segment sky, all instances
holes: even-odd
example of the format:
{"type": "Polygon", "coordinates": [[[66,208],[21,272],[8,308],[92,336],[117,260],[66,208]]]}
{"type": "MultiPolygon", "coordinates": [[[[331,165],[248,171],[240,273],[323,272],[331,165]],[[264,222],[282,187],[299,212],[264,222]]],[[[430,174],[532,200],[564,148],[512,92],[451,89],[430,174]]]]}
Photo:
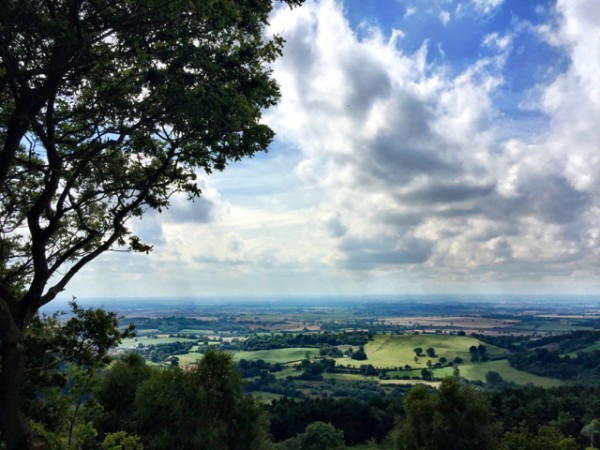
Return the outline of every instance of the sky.
{"type": "Polygon", "coordinates": [[[165,214],[150,213],[129,227],[155,249],[148,255],[108,252],[78,274],[65,291],[67,297],[173,297],[422,294],[599,294],[600,288],[600,8],[595,0],[309,0],[299,9],[277,5],[266,34],[280,34],[287,40],[282,57],[272,67],[281,88],[281,103],[264,113],[264,121],[278,133],[268,153],[229,166],[225,172],[199,176],[204,196],[193,204],[177,196],[165,214]]]}

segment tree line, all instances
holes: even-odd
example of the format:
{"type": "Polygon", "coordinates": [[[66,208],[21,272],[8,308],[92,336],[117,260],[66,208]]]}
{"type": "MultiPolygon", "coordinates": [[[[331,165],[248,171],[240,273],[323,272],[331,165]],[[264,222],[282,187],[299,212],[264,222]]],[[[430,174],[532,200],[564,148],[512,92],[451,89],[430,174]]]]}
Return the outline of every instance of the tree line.
{"type": "Polygon", "coordinates": [[[335,333],[329,332],[324,333],[281,333],[270,335],[259,335],[253,336],[241,343],[241,349],[249,351],[274,349],[296,347],[328,347],[341,345],[362,346],[374,337],[372,332],[339,332],[335,333]]]}

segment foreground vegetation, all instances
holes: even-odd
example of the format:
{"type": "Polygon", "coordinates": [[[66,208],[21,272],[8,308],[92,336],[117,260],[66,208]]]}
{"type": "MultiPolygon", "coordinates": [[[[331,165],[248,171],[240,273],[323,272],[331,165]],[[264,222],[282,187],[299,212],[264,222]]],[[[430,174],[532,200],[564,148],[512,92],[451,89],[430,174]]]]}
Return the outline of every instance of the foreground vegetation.
{"type": "Polygon", "coordinates": [[[598,337],[593,330],[532,336],[488,335],[406,329],[372,333],[363,322],[360,328],[314,331],[314,322],[303,320],[313,331],[241,331],[239,321],[230,315],[236,329],[228,329],[226,322],[213,325],[220,333],[199,333],[190,319],[145,320],[139,337],[130,337],[132,320],[122,320],[119,328],[115,314],[75,306],[69,317],[46,316],[35,320],[28,334],[27,344],[39,363],[28,368],[26,412],[33,430],[55,449],[160,449],[175,448],[188,449],[318,449],[322,448],[445,449],[450,441],[456,449],[579,449],[599,444],[600,390],[590,367],[580,369],[586,376],[573,381],[553,379],[513,368],[511,358],[528,356],[528,367],[542,367],[545,360],[553,361],[556,353],[574,363],[595,354],[598,337]],[[112,351],[116,359],[110,364],[109,350],[121,340],[123,344],[112,351]],[[173,332],[163,334],[163,324],[173,332]],[[151,354],[157,362],[143,359],[151,354]]]}

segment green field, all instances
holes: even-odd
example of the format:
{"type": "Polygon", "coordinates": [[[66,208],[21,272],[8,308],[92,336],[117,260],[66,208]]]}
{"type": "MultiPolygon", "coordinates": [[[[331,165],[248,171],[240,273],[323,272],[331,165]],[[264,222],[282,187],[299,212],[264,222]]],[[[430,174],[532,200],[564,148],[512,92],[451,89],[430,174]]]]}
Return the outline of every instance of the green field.
{"type": "MultiPolygon", "coordinates": [[[[365,364],[371,364],[377,368],[388,368],[403,367],[407,364],[415,368],[427,368],[427,361],[437,362],[440,357],[444,357],[450,362],[457,356],[466,361],[470,361],[470,346],[479,346],[482,342],[474,338],[466,336],[442,335],[431,334],[403,335],[378,334],[364,346],[368,359],[364,361],[358,361],[347,358],[338,358],[335,363],[343,365],[351,365],[355,367],[365,364]],[[415,353],[413,349],[421,346],[424,352],[429,347],[435,348],[436,356],[432,358],[425,356],[420,357],[415,362],[415,353]]],[[[505,350],[485,344],[490,358],[496,358],[508,354],[505,350]]]]}
{"type": "MultiPolygon", "coordinates": [[[[378,334],[364,346],[368,359],[363,361],[354,360],[347,357],[336,359],[336,365],[350,365],[356,367],[366,364],[370,364],[377,368],[394,368],[409,365],[414,369],[394,372],[389,374],[400,376],[420,376],[421,369],[427,367],[428,359],[434,364],[443,356],[450,362],[456,357],[461,357],[465,362],[459,365],[461,376],[470,380],[485,381],[485,374],[489,371],[498,372],[504,380],[520,384],[530,383],[542,387],[552,387],[562,384],[559,380],[537,376],[513,368],[506,359],[471,364],[470,346],[479,346],[482,342],[472,337],[464,336],[429,334],[410,334],[406,335],[378,334]],[[415,362],[415,353],[413,349],[420,346],[424,351],[431,346],[435,349],[435,357],[421,356],[415,362]]],[[[307,357],[312,358],[320,356],[317,348],[293,348],[253,351],[239,351],[233,353],[235,360],[245,359],[251,361],[262,359],[266,362],[286,364],[303,360],[307,357]]],[[[194,342],[196,339],[169,337],[163,334],[157,337],[143,336],[125,340],[120,344],[120,348],[130,348],[141,343],[145,346],[177,342],[194,342]]],[[[325,378],[332,378],[349,381],[381,381],[376,377],[368,377],[356,374],[324,374],[325,378]]],[[[178,356],[181,366],[186,366],[203,358],[201,353],[192,352],[178,356]]],[[[490,358],[498,358],[506,355],[506,350],[485,344],[490,358]]],[[[433,370],[436,379],[452,375],[452,366],[433,370]]],[[[279,378],[296,375],[295,369],[291,368],[275,375],[279,378]]],[[[600,341],[583,350],[588,351],[600,348],[600,341]]],[[[391,380],[389,381],[414,384],[418,380],[391,380]]],[[[212,330],[190,330],[184,331],[198,334],[212,330]]]]}
{"type": "MultiPolygon", "coordinates": [[[[577,354],[580,353],[592,352],[593,351],[600,350],[600,341],[596,341],[596,342],[586,347],[573,352],[567,354],[572,358],[578,357],[577,356],[577,354]]],[[[561,355],[564,356],[566,355],[561,355]]]]}
{"type": "MultiPolygon", "coordinates": [[[[311,358],[319,355],[319,350],[314,348],[289,348],[285,349],[279,349],[259,351],[248,351],[232,352],[235,360],[245,359],[249,361],[255,361],[260,359],[270,363],[282,363],[282,364],[299,361],[306,357],[307,351],[311,358]]],[[[203,357],[203,353],[191,352],[184,354],[178,355],[180,366],[186,366],[198,361],[203,357]]],[[[288,367],[283,370],[273,374],[278,378],[284,378],[288,376],[296,376],[300,373],[292,367],[288,367]]]]}
{"type": "Polygon", "coordinates": [[[266,362],[275,363],[287,363],[295,361],[300,361],[306,358],[307,354],[311,358],[319,356],[319,349],[315,348],[286,348],[282,349],[265,350],[253,351],[243,351],[233,352],[235,360],[244,359],[250,361],[255,361],[261,359],[266,362]]]}
{"type": "Polygon", "coordinates": [[[204,355],[201,353],[191,352],[186,354],[176,355],[179,359],[179,364],[182,368],[183,367],[187,366],[196,362],[203,358],[204,355]]]}
{"type": "MultiPolygon", "coordinates": [[[[480,363],[469,363],[459,365],[460,375],[468,380],[479,381],[485,381],[485,376],[487,372],[492,371],[498,372],[504,380],[518,384],[531,384],[542,387],[547,388],[559,386],[563,384],[560,380],[539,376],[515,369],[510,364],[507,359],[492,361],[480,363]]],[[[445,367],[445,368],[433,370],[435,377],[440,377],[451,376],[453,371],[453,367],[445,367]]]]}
{"type": "Polygon", "coordinates": [[[280,379],[284,379],[289,376],[293,377],[298,375],[300,373],[292,366],[287,366],[282,370],[277,372],[273,372],[273,374],[276,378],[280,379]]]}

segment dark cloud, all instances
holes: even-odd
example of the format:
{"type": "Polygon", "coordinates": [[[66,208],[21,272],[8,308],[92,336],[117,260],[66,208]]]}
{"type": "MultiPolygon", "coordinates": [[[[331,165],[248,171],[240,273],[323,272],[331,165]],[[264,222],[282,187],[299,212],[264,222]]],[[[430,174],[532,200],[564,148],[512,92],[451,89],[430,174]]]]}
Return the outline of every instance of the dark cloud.
{"type": "Polygon", "coordinates": [[[154,245],[160,245],[165,243],[165,242],[160,219],[160,214],[155,211],[151,210],[146,212],[141,220],[132,220],[132,232],[142,240],[145,244],[154,245]]]}
{"type": "Polygon", "coordinates": [[[409,95],[399,94],[394,101],[392,106],[388,108],[390,115],[387,119],[390,124],[388,128],[379,132],[369,145],[370,151],[364,155],[364,170],[368,170],[375,177],[393,185],[404,184],[416,177],[423,175],[432,176],[454,177],[460,174],[461,168],[452,158],[451,147],[432,128],[435,118],[432,113],[423,102],[409,95]]]}
{"type": "Polygon", "coordinates": [[[375,61],[371,60],[371,55],[351,54],[343,66],[348,83],[347,87],[350,91],[346,101],[349,114],[362,117],[366,116],[374,103],[379,99],[386,98],[389,96],[391,89],[391,83],[388,74],[375,61]]]}
{"type": "Polygon", "coordinates": [[[453,167],[443,160],[439,155],[432,151],[429,145],[409,137],[404,138],[398,135],[384,135],[378,137],[373,144],[372,151],[373,162],[371,173],[380,180],[397,184],[404,184],[420,174],[442,174],[450,175],[454,171],[453,167]]]}
{"type": "Polygon", "coordinates": [[[213,219],[213,211],[215,205],[213,201],[204,197],[197,198],[192,201],[180,197],[176,197],[171,200],[168,210],[164,212],[165,221],[171,223],[210,223],[213,219]]]}
{"type": "Polygon", "coordinates": [[[188,223],[209,223],[213,221],[213,213],[215,205],[213,201],[204,197],[197,198],[193,201],[180,196],[176,196],[171,199],[169,207],[160,213],[154,210],[147,210],[142,220],[136,220],[132,221],[132,232],[139,237],[145,243],[151,245],[161,245],[166,243],[162,227],[163,223],[179,224],[188,223]]]}
{"type": "Polygon", "coordinates": [[[509,242],[504,238],[500,238],[495,241],[492,246],[492,251],[495,257],[506,261],[512,258],[512,248],[509,242]]]}
{"type": "Polygon", "coordinates": [[[583,212],[590,204],[592,197],[587,193],[579,191],[572,186],[564,177],[556,175],[540,175],[532,173],[518,185],[515,196],[507,198],[498,194],[489,197],[485,202],[480,202],[481,214],[491,219],[498,221],[514,220],[526,217],[534,217],[544,223],[551,224],[567,224],[579,220],[583,212]]]}
{"type": "Polygon", "coordinates": [[[343,266],[350,269],[367,270],[383,266],[414,264],[427,262],[432,253],[432,242],[425,240],[417,239],[410,237],[400,239],[388,236],[380,236],[373,238],[349,238],[343,239],[339,247],[346,255],[343,266]]]}
{"type": "Polygon", "coordinates": [[[412,227],[420,224],[426,219],[427,215],[422,211],[398,211],[394,209],[381,212],[374,214],[374,220],[378,223],[393,225],[397,227],[412,227]]]}
{"type": "Polygon", "coordinates": [[[399,196],[400,203],[435,204],[449,204],[471,200],[478,200],[490,196],[496,188],[492,185],[476,186],[465,182],[461,183],[452,181],[442,182],[433,181],[422,187],[399,196]]]}
{"type": "Polygon", "coordinates": [[[341,237],[346,234],[347,228],[341,221],[339,215],[327,221],[326,224],[327,228],[332,236],[337,237],[341,237]]]}
{"type": "Polygon", "coordinates": [[[289,64],[295,73],[302,73],[308,76],[297,79],[299,81],[303,79],[305,83],[303,91],[310,89],[311,75],[313,69],[318,60],[317,50],[312,39],[316,24],[311,22],[301,22],[298,26],[290,30],[286,30],[285,34],[286,38],[285,48],[286,64],[289,64]]]}
{"type": "Polygon", "coordinates": [[[487,242],[499,237],[505,237],[518,236],[522,233],[517,222],[513,221],[509,221],[504,223],[496,222],[492,222],[485,226],[472,231],[469,237],[471,241],[478,245],[483,242],[487,242]]]}
{"type": "Polygon", "coordinates": [[[471,208],[456,207],[454,204],[450,208],[444,208],[435,211],[432,215],[438,217],[451,219],[472,217],[480,215],[482,209],[476,206],[471,208]]]}
{"type": "Polygon", "coordinates": [[[551,223],[564,224],[572,222],[578,219],[583,211],[589,203],[591,199],[589,194],[576,190],[564,177],[558,176],[549,176],[539,179],[533,179],[524,187],[526,194],[533,199],[532,204],[534,213],[544,221],[551,223]]]}

